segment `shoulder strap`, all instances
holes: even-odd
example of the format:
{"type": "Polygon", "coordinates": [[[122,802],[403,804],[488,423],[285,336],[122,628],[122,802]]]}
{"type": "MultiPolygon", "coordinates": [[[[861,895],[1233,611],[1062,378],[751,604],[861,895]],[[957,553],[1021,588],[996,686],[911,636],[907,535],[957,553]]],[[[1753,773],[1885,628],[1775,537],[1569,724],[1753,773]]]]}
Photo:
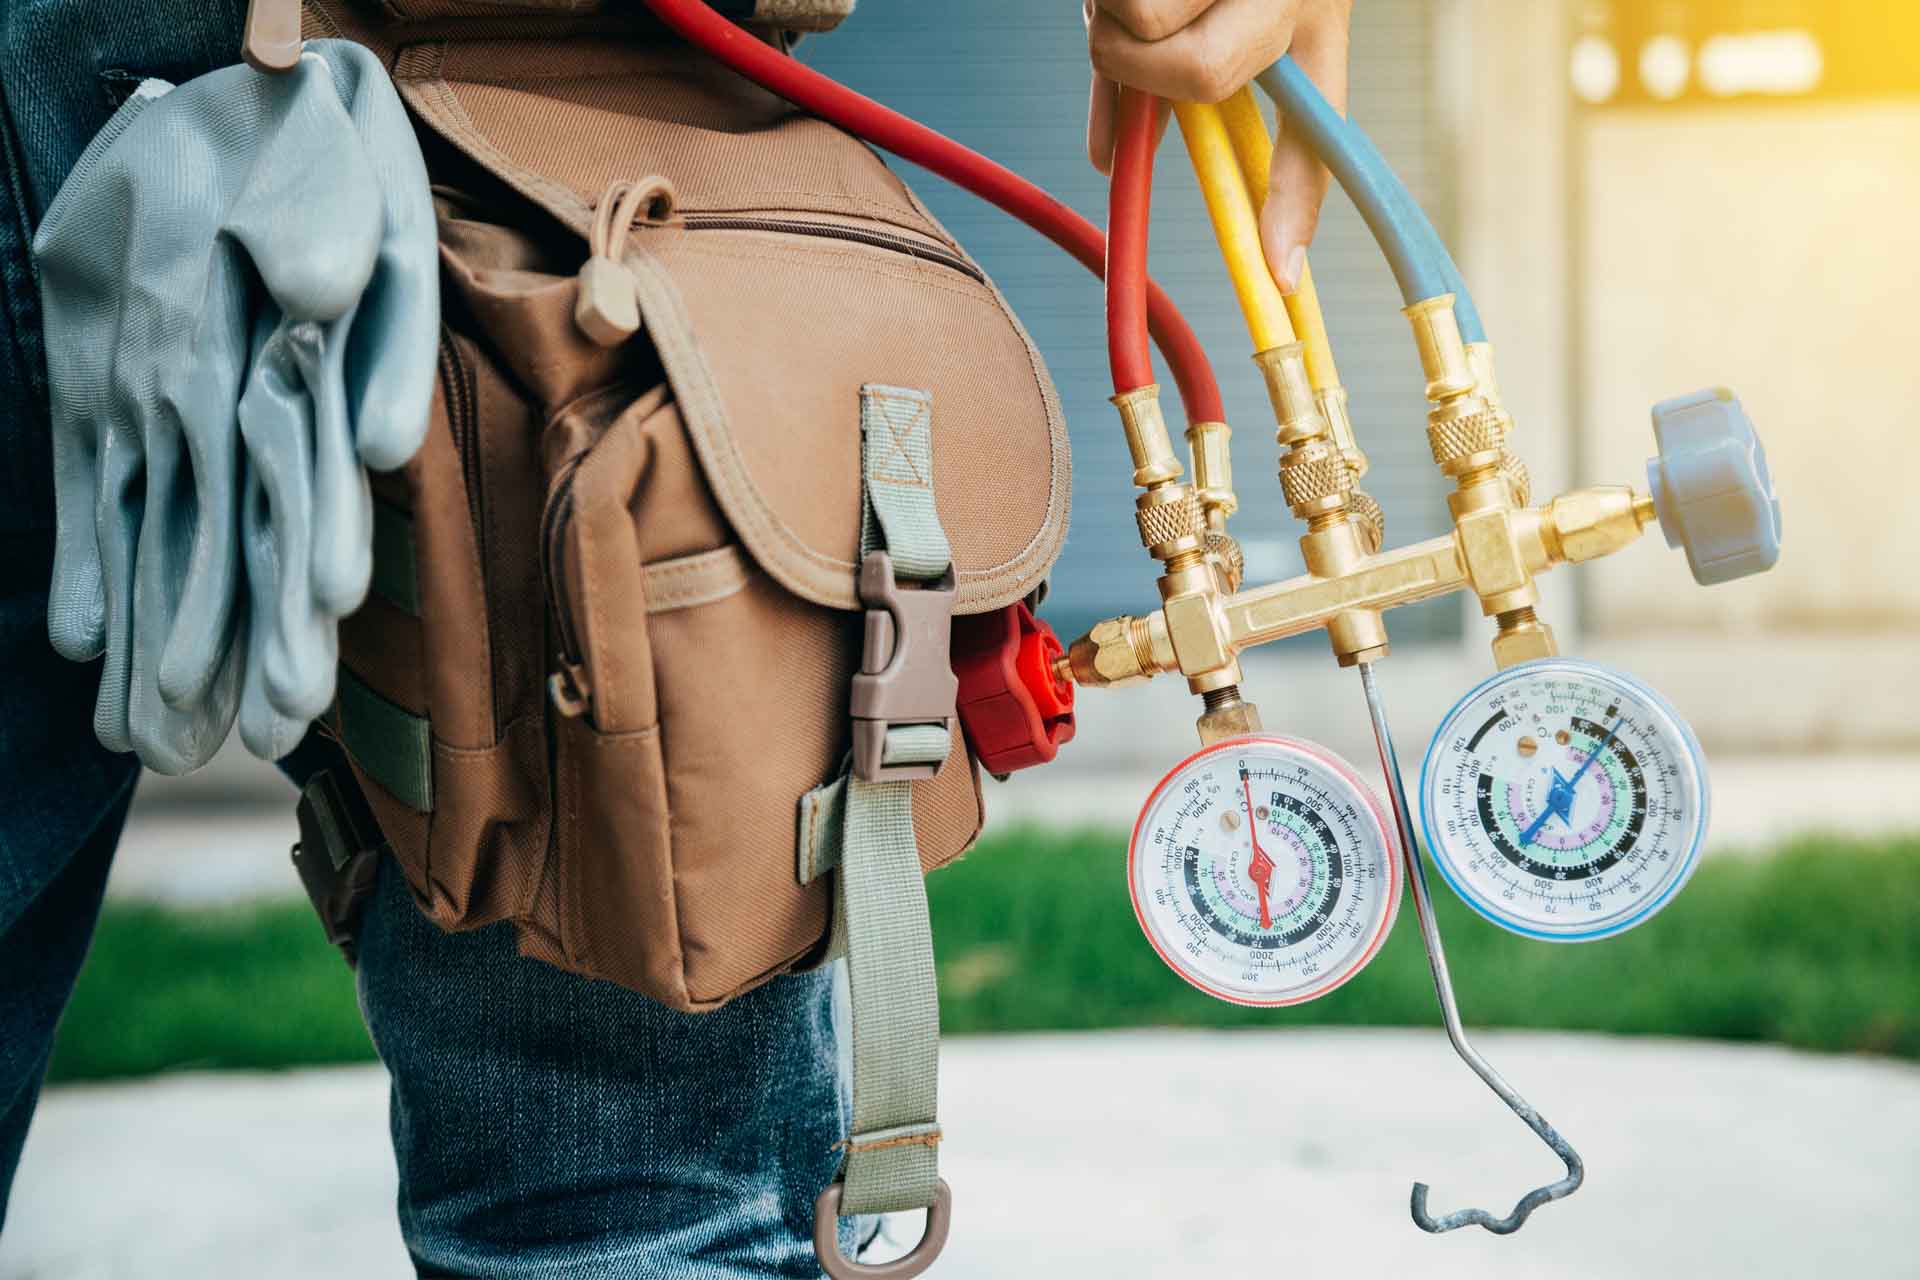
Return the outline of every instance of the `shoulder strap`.
{"type": "MultiPolygon", "coordinates": [[[[862,598],[868,605],[865,652],[852,699],[856,748],[848,773],[802,798],[800,876],[805,881],[837,866],[834,943],[846,956],[852,1007],[853,1115],[839,1182],[821,1200],[842,1215],[871,1214],[937,1206],[943,1233],[945,1189],[938,1176],[937,1068],[939,1019],[930,923],[912,816],[912,780],[932,775],[947,758],[952,744],[954,687],[947,644],[953,589],[951,550],[933,505],[931,398],[923,392],[871,384],[862,388],[862,598]]],[[[921,1251],[938,1252],[933,1220],[921,1251]]]]}

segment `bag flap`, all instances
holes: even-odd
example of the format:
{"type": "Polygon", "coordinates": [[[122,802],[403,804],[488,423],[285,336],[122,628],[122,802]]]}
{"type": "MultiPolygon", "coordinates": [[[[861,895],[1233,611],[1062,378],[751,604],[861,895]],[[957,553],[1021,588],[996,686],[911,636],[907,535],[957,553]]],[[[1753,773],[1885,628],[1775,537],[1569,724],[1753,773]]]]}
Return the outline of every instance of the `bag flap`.
{"type": "Polygon", "coordinates": [[[860,514],[860,386],[882,382],[932,394],[937,508],[954,548],[960,612],[999,608],[1035,590],[1057,557],[1065,535],[1071,479],[1065,427],[1054,388],[1032,343],[998,292],[886,165],[865,145],[682,46],[579,38],[549,42],[483,40],[410,44],[395,54],[395,77],[405,99],[438,134],[584,237],[597,199],[612,181],[662,174],[675,184],[678,210],[670,226],[634,228],[626,257],[638,281],[644,324],[663,362],[716,498],[757,563],[790,591],[823,606],[855,609],[860,514]]]}

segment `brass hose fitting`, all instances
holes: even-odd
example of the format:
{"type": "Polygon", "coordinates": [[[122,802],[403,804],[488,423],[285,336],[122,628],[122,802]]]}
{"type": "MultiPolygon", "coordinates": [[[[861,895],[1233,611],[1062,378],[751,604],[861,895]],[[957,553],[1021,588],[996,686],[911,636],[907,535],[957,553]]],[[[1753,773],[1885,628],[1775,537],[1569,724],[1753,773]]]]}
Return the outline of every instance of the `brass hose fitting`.
{"type": "Polygon", "coordinates": [[[1557,656],[1557,644],[1551,627],[1539,620],[1533,607],[1522,607],[1495,615],[1497,628],[1492,648],[1497,667],[1503,669],[1524,661],[1557,656]]]}
{"type": "Polygon", "coordinates": [[[1498,469],[1507,429],[1503,416],[1478,390],[1478,381],[1460,332],[1452,293],[1419,302],[1405,309],[1427,380],[1426,394],[1431,406],[1428,417],[1428,440],[1437,465],[1463,488],[1482,479],[1481,473],[1498,469]]]}
{"type": "Polygon", "coordinates": [[[1193,484],[1209,529],[1222,529],[1226,520],[1238,510],[1237,496],[1234,490],[1230,451],[1231,428],[1225,422],[1195,422],[1188,426],[1186,437],[1192,462],[1193,484]]]}
{"type": "Polygon", "coordinates": [[[1203,553],[1201,504],[1191,488],[1179,480],[1184,470],[1175,455],[1159,399],[1159,385],[1150,384],[1112,397],[1119,412],[1134,467],[1133,482],[1145,489],[1136,501],[1136,521],[1142,542],[1152,556],[1172,568],[1198,562],[1203,553]]]}
{"type": "Polygon", "coordinates": [[[1233,738],[1262,732],[1263,725],[1257,706],[1242,697],[1239,686],[1234,684],[1202,694],[1205,708],[1196,723],[1201,743],[1206,746],[1233,738]]]}

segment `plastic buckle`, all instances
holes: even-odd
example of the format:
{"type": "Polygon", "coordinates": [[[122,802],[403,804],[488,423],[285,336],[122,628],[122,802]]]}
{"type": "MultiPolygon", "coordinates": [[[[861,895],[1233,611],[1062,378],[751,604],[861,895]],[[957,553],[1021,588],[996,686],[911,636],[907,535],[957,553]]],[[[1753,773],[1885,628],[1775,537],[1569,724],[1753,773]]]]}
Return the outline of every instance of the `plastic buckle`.
{"type": "Polygon", "coordinates": [[[1053,664],[1065,652],[1053,630],[1022,600],[999,610],[955,619],[953,664],[959,681],[957,712],[968,741],[981,766],[993,774],[1003,774],[1053,761],[1060,746],[1074,738],[1074,685],[1056,678],[1053,664]]]}
{"type": "Polygon", "coordinates": [[[853,722],[853,775],[865,782],[920,780],[935,777],[944,762],[891,764],[884,761],[888,730],[909,725],[939,725],[952,732],[958,681],[951,664],[951,634],[956,587],[952,569],[931,585],[918,587],[899,582],[886,551],[872,551],[863,558],[858,581],[859,598],[866,607],[861,668],[851,681],[850,712],[853,722]]]}

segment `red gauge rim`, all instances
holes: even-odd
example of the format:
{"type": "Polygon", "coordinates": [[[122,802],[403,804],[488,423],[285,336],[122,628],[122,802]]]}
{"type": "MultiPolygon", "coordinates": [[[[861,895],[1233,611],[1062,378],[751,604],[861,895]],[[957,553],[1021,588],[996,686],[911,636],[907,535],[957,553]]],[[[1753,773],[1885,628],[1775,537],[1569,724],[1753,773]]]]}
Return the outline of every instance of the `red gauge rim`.
{"type": "Polygon", "coordinates": [[[1397,919],[1403,882],[1402,857],[1382,807],[1371,788],[1348,762],[1320,745],[1284,735],[1262,733],[1240,737],[1200,748],[1168,770],[1143,803],[1129,839],[1127,865],[1129,896],[1140,930],[1164,964],[1191,986],[1222,1001],[1247,1007],[1282,1008],[1306,1003],[1337,990],[1366,967],[1377,954],[1397,919]],[[1172,780],[1200,759],[1243,747],[1248,743],[1269,743],[1299,752],[1345,779],[1362,797],[1380,835],[1387,855],[1388,901],[1379,926],[1365,948],[1331,980],[1308,991],[1269,999],[1254,998],[1214,987],[1176,962],[1168,953],[1149,924],[1141,903],[1135,871],[1139,836],[1146,817],[1172,780]]]}

